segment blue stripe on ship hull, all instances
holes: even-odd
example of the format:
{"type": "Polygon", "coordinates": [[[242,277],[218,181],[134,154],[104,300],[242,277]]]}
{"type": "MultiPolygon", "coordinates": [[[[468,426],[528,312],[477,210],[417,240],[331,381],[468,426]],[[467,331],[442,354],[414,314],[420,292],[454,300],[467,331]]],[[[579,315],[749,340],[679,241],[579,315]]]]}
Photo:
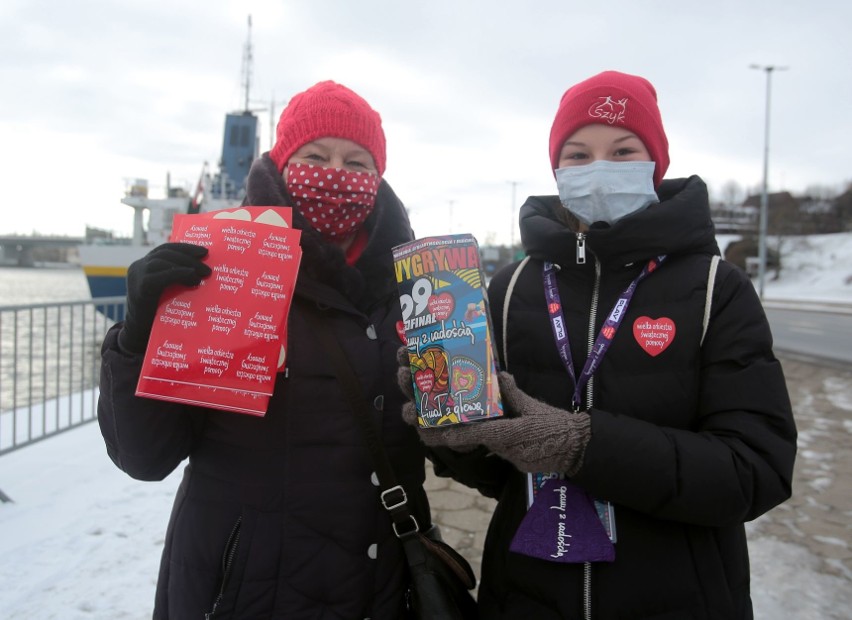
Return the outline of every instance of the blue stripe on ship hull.
{"type": "MultiPolygon", "coordinates": [[[[102,276],[88,275],[87,279],[92,298],[95,299],[103,297],[126,296],[126,278],[123,276],[102,276]]],[[[116,321],[120,321],[124,319],[124,304],[120,306],[110,305],[96,305],[96,310],[111,319],[116,321]]]]}

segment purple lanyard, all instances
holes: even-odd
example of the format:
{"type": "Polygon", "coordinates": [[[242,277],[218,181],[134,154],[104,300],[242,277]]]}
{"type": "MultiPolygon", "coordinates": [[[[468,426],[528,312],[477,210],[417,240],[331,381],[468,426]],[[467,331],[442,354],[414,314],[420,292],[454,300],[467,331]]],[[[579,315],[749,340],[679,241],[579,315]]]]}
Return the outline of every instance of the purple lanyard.
{"type": "Polygon", "coordinates": [[[628,306],[639,282],[659,267],[665,259],[665,254],[649,261],[642,271],[622,293],[612,308],[595,341],[578,379],[575,374],[566,323],[556,281],[556,271],[553,263],[543,262],[543,279],[547,304],[552,330],[562,362],[575,385],[572,403],[573,410],[578,410],[582,401],[582,391],[600,364],[624,318],[628,306]]]}

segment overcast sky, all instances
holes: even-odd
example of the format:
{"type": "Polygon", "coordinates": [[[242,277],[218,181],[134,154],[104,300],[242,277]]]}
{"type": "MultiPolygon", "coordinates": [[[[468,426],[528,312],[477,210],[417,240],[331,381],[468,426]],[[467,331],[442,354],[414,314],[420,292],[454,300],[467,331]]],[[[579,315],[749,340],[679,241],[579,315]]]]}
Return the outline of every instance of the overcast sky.
{"type": "Polygon", "coordinates": [[[762,0],[577,2],[573,0],[449,0],[409,1],[181,0],[4,0],[0,6],[0,183],[4,206],[0,232],[82,234],[86,224],[130,233],[133,211],[119,202],[130,178],[148,178],[152,195],[162,191],[168,172],[174,185],[194,186],[204,161],[218,160],[225,113],[242,107],[241,64],[250,12],[254,58],[250,97],[261,118],[261,151],[270,148],[270,106],[275,118],[291,95],[321,80],[332,79],[355,89],[380,112],[389,144],[386,177],[409,208],[417,235],[471,232],[481,241],[509,241],[524,197],[556,190],[547,155],[549,130],[561,94],[572,84],[608,68],[643,75],[657,88],[672,161],[667,177],[700,174],[720,197],[728,181],[756,191],[762,181],[766,73],[748,68],[751,63],[790,67],[772,77],[770,190],[802,191],[814,184],[839,189],[852,179],[850,102],[852,97],[851,3],[838,1],[762,0]]]}

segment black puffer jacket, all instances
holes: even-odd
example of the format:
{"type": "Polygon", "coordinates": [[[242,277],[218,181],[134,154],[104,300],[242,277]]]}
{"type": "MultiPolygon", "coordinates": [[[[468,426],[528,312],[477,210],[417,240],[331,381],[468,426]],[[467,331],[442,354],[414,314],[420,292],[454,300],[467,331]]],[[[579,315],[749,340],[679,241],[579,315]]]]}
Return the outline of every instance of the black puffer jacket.
{"type": "MultiPolygon", "coordinates": [[[[352,363],[380,424],[383,441],[420,524],[429,524],[429,508],[423,488],[424,455],[415,431],[402,422],[399,412],[404,398],[396,384],[397,321],[401,319],[391,260],[391,247],[413,237],[405,210],[389,186],[382,181],[375,210],[366,223],[371,236],[355,268],[346,267],[341,251],[322,243],[294,212],[294,225],[303,229],[303,258],[289,321],[287,373],[279,373],[267,415],[262,418],[161,402],[133,396],[142,358],[125,355],[117,346],[117,325],[104,341],[98,420],[111,458],[121,469],[138,479],[159,481],[189,457],[167,532],[156,597],[155,619],[203,619],[223,592],[213,618],[256,619],[400,619],[407,576],[403,554],[385,510],[381,507],[369,453],[328,358],[305,322],[299,303],[311,303],[322,309],[327,327],[338,338],[352,363]],[[223,558],[233,553],[227,577],[223,574],[223,558]]],[[[249,179],[247,204],[286,204],[283,181],[271,161],[265,156],[254,164],[249,179]]]]}
{"type": "MultiPolygon", "coordinates": [[[[706,338],[701,342],[709,264],[717,250],[704,183],[696,177],[664,182],[660,189],[661,202],[610,227],[592,229],[586,234],[587,264],[577,265],[577,238],[554,215],[560,208],[557,197],[531,197],[520,210],[522,241],[531,259],[520,274],[510,298],[507,327],[508,370],[526,392],[556,406],[569,409],[573,385],[557,353],[546,308],[542,277],[542,260],[559,264],[558,281],[577,376],[587,357],[590,338],[596,336],[616,300],[652,256],[669,255],[658,270],[639,283],[620,328],[594,377],[585,405],[591,409],[592,433],[582,468],[573,480],[595,497],[614,503],[617,533],[616,562],[593,564],[586,578],[583,565],[556,564],[507,551],[526,509],[525,476],[500,459],[480,453],[464,456],[441,450],[433,454],[442,474],[450,474],[500,500],[487,534],[479,605],[485,618],[717,619],[734,620],[752,618],[749,590],[749,564],[743,524],[789,498],[797,435],[782,370],[772,353],[770,329],[752,285],[741,271],[722,261],[717,272],[706,338]],[[641,347],[632,327],[642,318],[669,319],[675,328],[668,348],[654,356],[641,347]],[[591,615],[583,615],[584,583],[591,586],[591,615]]],[[[503,357],[503,309],[514,264],[496,275],[488,289],[498,348],[503,357]]]]}

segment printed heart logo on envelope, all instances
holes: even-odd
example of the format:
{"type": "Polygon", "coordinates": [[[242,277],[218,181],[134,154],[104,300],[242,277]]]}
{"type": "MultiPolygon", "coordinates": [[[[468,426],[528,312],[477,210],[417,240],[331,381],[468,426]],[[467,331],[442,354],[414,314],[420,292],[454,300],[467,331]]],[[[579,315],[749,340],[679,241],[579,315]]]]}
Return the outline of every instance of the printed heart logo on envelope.
{"type": "Polygon", "coordinates": [[[441,293],[443,294],[430,296],[428,303],[428,311],[438,320],[445,320],[451,316],[455,306],[454,298],[448,293],[441,293]]]}
{"type": "Polygon", "coordinates": [[[414,379],[417,386],[421,393],[430,393],[434,386],[435,382],[435,377],[434,372],[430,369],[415,371],[414,379]]]}
{"type": "Polygon", "coordinates": [[[635,339],[645,352],[654,357],[661,353],[670,346],[675,337],[676,331],[676,327],[673,321],[666,317],[654,319],[647,316],[642,316],[635,320],[633,326],[633,333],[635,339]]]}

